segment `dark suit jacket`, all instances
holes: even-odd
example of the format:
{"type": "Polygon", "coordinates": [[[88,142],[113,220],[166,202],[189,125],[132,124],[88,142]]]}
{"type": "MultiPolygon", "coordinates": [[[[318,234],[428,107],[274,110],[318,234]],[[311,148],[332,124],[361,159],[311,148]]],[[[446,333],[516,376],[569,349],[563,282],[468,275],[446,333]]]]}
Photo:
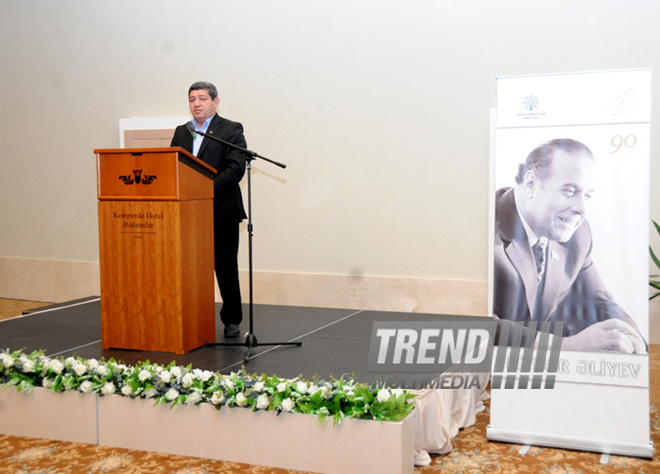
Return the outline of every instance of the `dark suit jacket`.
{"type": "MultiPolygon", "coordinates": [[[[246,159],[244,154],[237,150],[204,136],[204,138],[197,157],[217,170],[217,174],[214,179],[214,216],[216,222],[234,224],[242,221],[246,216],[239,184],[246,171],[246,159]]],[[[243,148],[247,147],[242,125],[223,118],[216,114],[212,119],[206,133],[243,148]]],[[[176,128],[171,144],[174,147],[178,146],[192,153],[193,143],[193,136],[184,124],[176,128]]]]}
{"type": "Polygon", "coordinates": [[[513,188],[503,188],[496,192],[496,217],[494,259],[494,304],[493,313],[500,318],[513,321],[564,321],[564,337],[573,336],[592,324],[611,318],[619,318],[638,330],[633,320],[613,299],[604,286],[591,259],[592,237],[589,225],[585,220],[566,243],[549,241],[544,280],[537,286],[536,267],[524,227],[519,217],[514,198],[513,188]]]}

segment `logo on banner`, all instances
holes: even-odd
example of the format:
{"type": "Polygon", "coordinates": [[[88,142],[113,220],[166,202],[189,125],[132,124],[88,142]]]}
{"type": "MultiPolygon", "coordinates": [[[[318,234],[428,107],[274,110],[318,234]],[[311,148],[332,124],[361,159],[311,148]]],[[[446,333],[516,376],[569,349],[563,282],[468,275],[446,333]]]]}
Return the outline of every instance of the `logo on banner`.
{"type": "Polygon", "coordinates": [[[140,169],[138,170],[132,170],[134,175],[125,175],[119,176],[119,179],[123,181],[125,185],[139,184],[150,185],[153,180],[157,179],[157,175],[142,175],[142,170],[140,169]]]}
{"type": "Polygon", "coordinates": [[[470,318],[470,320],[432,321],[374,321],[367,367],[367,372],[398,374],[427,374],[423,384],[427,388],[470,388],[476,386],[480,388],[484,380],[476,374],[493,372],[491,384],[493,389],[554,388],[555,375],[559,365],[559,353],[563,323],[556,323],[553,334],[549,333],[550,323],[543,323],[539,329],[536,322],[504,324],[499,330],[497,351],[494,351],[498,323],[494,319],[470,318]],[[493,352],[497,355],[493,364],[493,352]]]}
{"type": "Polygon", "coordinates": [[[546,113],[539,110],[539,105],[541,102],[536,95],[531,94],[523,98],[522,103],[524,107],[522,112],[517,114],[517,116],[525,120],[536,120],[546,115],[546,113]]]}
{"type": "Polygon", "coordinates": [[[537,97],[533,95],[530,95],[524,98],[523,104],[525,105],[525,109],[529,110],[530,112],[534,111],[534,109],[538,107],[539,101],[537,97]]]}

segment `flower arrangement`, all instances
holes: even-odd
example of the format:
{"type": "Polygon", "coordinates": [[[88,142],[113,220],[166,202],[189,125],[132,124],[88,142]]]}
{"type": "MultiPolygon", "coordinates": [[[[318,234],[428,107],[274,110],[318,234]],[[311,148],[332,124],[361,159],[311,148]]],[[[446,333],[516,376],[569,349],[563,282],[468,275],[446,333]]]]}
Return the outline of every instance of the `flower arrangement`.
{"type": "Polygon", "coordinates": [[[399,421],[408,416],[415,406],[410,400],[415,396],[407,390],[366,385],[352,380],[338,379],[310,381],[301,378],[281,379],[276,376],[246,374],[244,370],[225,376],[215,372],[179,366],[174,362],[164,366],[147,361],[131,366],[109,360],[84,359],[79,357],[51,358],[38,351],[27,354],[22,351],[0,351],[0,384],[7,386],[14,385],[17,390],[30,392],[34,387],[42,387],[55,392],[74,391],[102,396],[114,394],[132,398],[154,400],[154,404],[191,405],[210,403],[220,410],[223,406],[250,408],[254,410],[268,410],[316,415],[320,422],[331,417],[336,425],[346,418],[370,419],[384,421],[399,421]]]}

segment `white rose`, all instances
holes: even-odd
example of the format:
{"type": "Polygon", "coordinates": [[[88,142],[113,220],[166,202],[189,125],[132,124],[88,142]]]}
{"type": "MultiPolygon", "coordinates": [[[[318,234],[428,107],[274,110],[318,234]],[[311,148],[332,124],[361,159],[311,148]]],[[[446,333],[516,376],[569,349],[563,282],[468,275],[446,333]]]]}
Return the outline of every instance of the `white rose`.
{"type": "Polygon", "coordinates": [[[200,402],[202,398],[200,393],[197,391],[193,391],[192,393],[188,395],[187,402],[187,403],[192,405],[196,404],[200,402]]]}
{"type": "Polygon", "coordinates": [[[79,361],[75,361],[72,367],[77,376],[81,376],[83,375],[87,372],[87,368],[84,363],[83,363],[79,361]]]}
{"type": "Polygon", "coordinates": [[[95,359],[88,359],[86,362],[88,367],[94,369],[98,367],[99,366],[99,362],[95,359]]]}
{"type": "Polygon", "coordinates": [[[270,401],[268,395],[264,394],[260,394],[257,399],[256,406],[259,409],[267,409],[270,404],[270,401]]]}
{"type": "Polygon", "coordinates": [[[179,393],[176,389],[172,388],[170,388],[165,395],[166,399],[170,401],[172,401],[176,399],[179,395],[179,393]]]}
{"type": "Polygon", "coordinates": [[[286,383],[282,382],[277,385],[277,392],[282,393],[286,391],[286,387],[287,387],[286,383]]]}
{"type": "Polygon", "coordinates": [[[322,394],[323,398],[327,398],[329,397],[331,393],[331,388],[327,385],[322,388],[322,394]]]}
{"type": "Polygon", "coordinates": [[[398,397],[404,394],[404,390],[400,388],[395,388],[397,389],[392,389],[392,394],[396,397],[398,397]]]}
{"type": "Polygon", "coordinates": [[[381,403],[386,402],[390,397],[390,391],[387,389],[380,389],[377,394],[377,401],[381,403]]]}
{"type": "Polygon", "coordinates": [[[243,393],[241,392],[239,392],[236,396],[236,401],[238,405],[243,406],[247,403],[247,399],[243,393]]]}
{"type": "Polygon", "coordinates": [[[34,372],[35,368],[35,366],[34,362],[28,359],[23,364],[23,373],[30,373],[34,372]]]}
{"type": "Polygon", "coordinates": [[[196,378],[200,379],[201,381],[206,382],[212,378],[214,374],[213,372],[207,370],[201,371],[199,369],[195,369],[194,373],[196,378]]]}
{"type": "Polygon", "coordinates": [[[230,380],[226,380],[225,383],[225,385],[228,389],[233,390],[235,387],[235,383],[230,380]]]}
{"type": "Polygon", "coordinates": [[[281,406],[284,411],[288,412],[292,411],[295,406],[295,404],[292,400],[291,398],[287,398],[282,401],[282,402],[281,406]]]}
{"type": "Polygon", "coordinates": [[[144,369],[143,369],[139,372],[138,377],[138,378],[140,382],[144,382],[150,378],[151,377],[151,373],[148,371],[144,369]]]}
{"type": "Polygon", "coordinates": [[[297,391],[301,393],[305,393],[307,390],[307,386],[306,382],[302,381],[298,381],[296,385],[296,391],[297,391]]]}
{"type": "Polygon", "coordinates": [[[49,367],[55,374],[60,374],[64,368],[64,364],[59,360],[55,359],[56,360],[51,360],[49,367]]]}
{"type": "Polygon", "coordinates": [[[308,389],[308,393],[311,395],[315,395],[314,394],[319,391],[319,387],[317,385],[313,384],[312,383],[308,389]]]}
{"type": "Polygon", "coordinates": [[[54,385],[54,381],[50,379],[46,378],[45,377],[42,381],[42,386],[47,389],[53,386],[54,385]]]}
{"type": "Polygon", "coordinates": [[[181,369],[181,368],[177,366],[172,366],[174,367],[171,367],[169,371],[170,371],[171,375],[177,378],[181,377],[182,374],[181,369]]]}
{"type": "Polygon", "coordinates": [[[212,405],[218,405],[222,403],[223,403],[224,399],[225,399],[224,394],[220,389],[212,394],[211,401],[212,405]]]}
{"type": "Polygon", "coordinates": [[[182,383],[182,384],[184,388],[189,388],[193,385],[194,379],[193,375],[191,373],[187,373],[183,376],[182,383]]]}
{"type": "Polygon", "coordinates": [[[84,381],[79,387],[79,391],[83,393],[88,393],[92,391],[93,387],[93,386],[92,382],[88,381],[84,381]]]}
{"type": "Polygon", "coordinates": [[[101,392],[102,394],[107,395],[114,394],[116,390],[114,383],[110,382],[108,382],[102,387],[101,392]]]}
{"type": "Polygon", "coordinates": [[[164,370],[159,374],[159,378],[161,382],[165,383],[169,383],[171,379],[172,376],[170,372],[166,370],[164,370]]]}
{"type": "Polygon", "coordinates": [[[108,376],[110,372],[106,365],[101,365],[96,368],[97,375],[98,374],[102,377],[108,376]]]}
{"type": "Polygon", "coordinates": [[[9,368],[13,366],[14,365],[14,361],[13,357],[8,354],[4,353],[1,353],[3,354],[0,354],[0,361],[4,367],[9,368]]]}
{"type": "Polygon", "coordinates": [[[121,390],[121,393],[125,396],[129,396],[133,394],[133,390],[131,386],[129,385],[124,385],[121,390]]]}
{"type": "Polygon", "coordinates": [[[264,389],[265,385],[266,384],[262,381],[255,383],[253,389],[258,392],[260,392],[264,389]]]}

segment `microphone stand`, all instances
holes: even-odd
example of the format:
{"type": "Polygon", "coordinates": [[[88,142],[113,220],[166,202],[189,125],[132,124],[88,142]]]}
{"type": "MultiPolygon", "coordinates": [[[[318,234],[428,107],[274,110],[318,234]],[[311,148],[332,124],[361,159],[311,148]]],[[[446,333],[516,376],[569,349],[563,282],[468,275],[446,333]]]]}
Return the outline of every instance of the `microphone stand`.
{"type": "Polygon", "coordinates": [[[244,342],[238,342],[234,343],[228,342],[210,342],[206,343],[206,347],[224,346],[243,346],[247,347],[247,352],[243,362],[247,363],[250,359],[251,352],[254,347],[263,346],[269,346],[290,345],[301,346],[302,342],[258,342],[254,332],[253,301],[253,272],[252,249],[253,227],[251,213],[251,161],[258,158],[271,163],[279,167],[284,169],[286,165],[262,156],[257,153],[218,138],[208,133],[189,129],[192,133],[196,133],[242,152],[246,157],[246,163],[248,183],[248,220],[249,264],[249,331],[244,342]]]}

